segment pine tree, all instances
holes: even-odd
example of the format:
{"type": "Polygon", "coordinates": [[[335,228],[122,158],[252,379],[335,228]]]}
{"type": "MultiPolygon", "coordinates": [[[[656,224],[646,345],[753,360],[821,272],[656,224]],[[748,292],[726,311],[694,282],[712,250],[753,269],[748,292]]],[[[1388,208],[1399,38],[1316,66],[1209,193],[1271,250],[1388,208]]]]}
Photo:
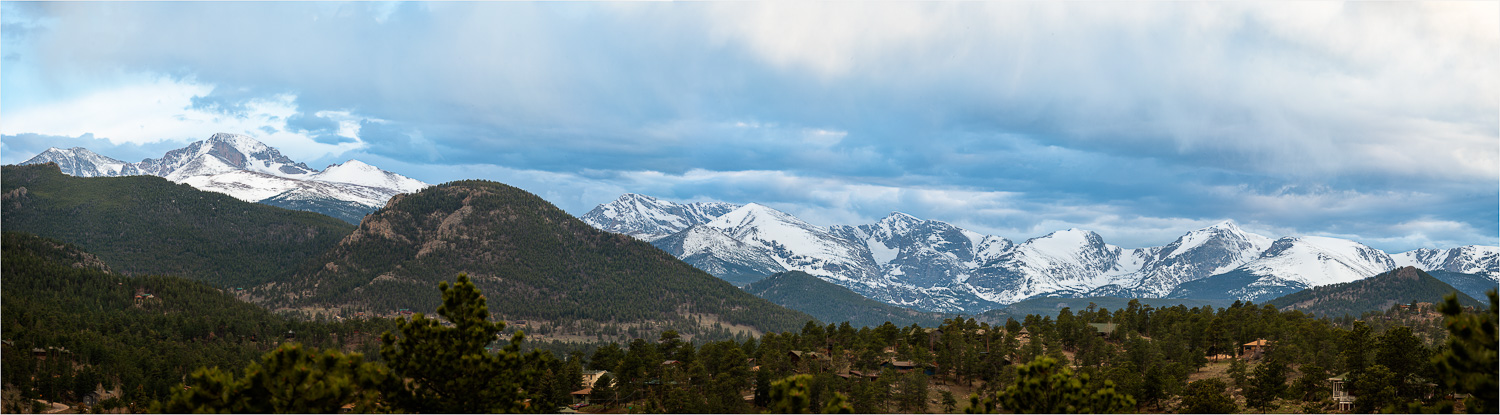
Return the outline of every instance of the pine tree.
{"type": "Polygon", "coordinates": [[[981,400],[978,395],[970,395],[971,406],[965,410],[970,413],[993,413],[1000,409],[1020,413],[1121,413],[1134,408],[1136,402],[1134,397],[1116,392],[1112,381],[1099,382],[1086,373],[1076,376],[1067,366],[1060,366],[1055,359],[1041,357],[1019,368],[1019,376],[1016,383],[994,397],[981,400]]]}
{"type": "Polygon", "coordinates": [[[355,404],[354,411],[364,413],[382,411],[382,394],[396,388],[395,379],[384,366],[363,362],[363,356],[357,353],[347,354],[336,351],[315,351],[296,344],[284,344],[277,349],[264,355],[261,360],[246,367],[240,377],[216,368],[200,368],[191,375],[190,385],[175,392],[172,397],[153,408],[152,412],[186,413],[217,412],[248,413],[337,413],[344,404],[355,404]]]}
{"type": "Polygon", "coordinates": [[[485,299],[466,274],[459,274],[454,284],[439,283],[443,303],[436,312],[454,326],[448,327],[419,313],[409,320],[399,322],[400,337],[387,331],[382,337],[381,355],[394,372],[411,380],[396,398],[403,410],[427,413],[473,413],[516,412],[524,409],[523,400],[527,398],[520,388],[534,384],[537,375],[530,363],[536,360],[535,355],[525,357],[518,351],[525,334],[518,331],[504,348],[494,353],[487,352],[485,347],[496,340],[506,323],[490,320],[485,299]]]}
{"type": "Polygon", "coordinates": [[[1488,293],[1490,304],[1488,311],[1477,313],[1464,313],[1455,295],[1448,295],[1440,309],[1446,317],[1446,325],[1450,334],[1447,350],[1432,359],[1445,383],[1459,392],[1471,395],[1464,401],[1468,413],[1500,413],[1497,403],[1500,399],[1500,373],[1497,367],[1497,344],[1500,340],[1500,335],[1497,331],[1497,321],[1500,317],[1500,297],[1494,289],[1488,293]]]}

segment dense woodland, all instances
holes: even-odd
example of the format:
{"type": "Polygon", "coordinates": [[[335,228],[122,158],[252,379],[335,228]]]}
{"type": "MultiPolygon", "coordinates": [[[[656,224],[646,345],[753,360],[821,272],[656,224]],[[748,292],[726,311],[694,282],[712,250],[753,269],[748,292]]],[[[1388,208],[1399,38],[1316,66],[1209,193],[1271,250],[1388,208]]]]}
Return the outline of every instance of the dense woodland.
{"type": "Polygon", "coordinates": [[[202,191],[155,176],[82,178],[63,175],[55,164],[50,164],[3,167],[0,206],[4,230],[27,232],[76,244],[124,273],[186,276],[222,287],[243,287],[286,278],[306,261],[334,246],[353,226],[323,215],[245,202],[224,194],[202,191]]]}
{"type": "MultiPolygon", "coordinates": [[[[17,398],[100,404],[144,410],[147,403],[164,397],[198,366],[239,368],[283,342],[294,341],[327,348],[374,351],[379,334],[394,327],[391,320],[373,319],[334,324],[301,321],[273,315],[265,309],[236,299],[205,283],[169,276],[126,276],[110,271],[103,261],[68,244],[9,231],[3,234],[3,285],[0,301],[3,306],[4,380],[7,404],[17,405],[17,398]]],[[[2,408],[10,413],[19,408],[2,408]]]]}
{"type": "MultiPolygon", "coordinates": [[[[997,325],[952,318],[935,327],[883,325],[872,327],[807,322],[801,329],[737,341],[686,341],[674,331],[621,343],[601,343],[587,352],[557,353],[545,348],[523,352],[524,336],[492,318],[484,301],[467,277],[441,288],[440,320],[424,317],[329,324],[291,321],[238,301],[202,283],[169,277],[125,277],[108,272],[102,262],[63,243],[9,232],[4,240],[6,394],[85,404],[95,388],[118,386],[123,396],[90,408],[135,404],[134,409],[314,412],[354,403],[362,411],[458,412],[517,411],[551,412],[574,401],[573,392],[589,388],[587,411],[686,412],[832,411],[885,412],[1023,411],[1028,402],[1057,404],[1040,410],[1184,412],[1334,411],[1327,378],[1344,374],[1357,399],[1355,411],[1442,409],[1450,392],[1475,393],[1494,383],[1495,308],[1446,320],[1431,310],[1393,309],[1361,319],[1316,319],[1299,311],[1281,312],[1271,306],[1237,303],[1225,308],[1150,307],[1134,302],[1121,309],[1065,309],[1055,316],[1031,316],[997,325]],[[1239,355],[1243,344],[1264,338],[1271,346],[1259,359],[1212,359],[1214,355],[1239,355]],[[363,342],[336,341],[375,330],[387,331],[377,352],[373,338],[363,342]],[[582,384],[583,370],[608,370],[606,381],[582,384]],[[1441,321],[1460,336],[1414,331],[1411,327],[1434,327],[1441,321]],[[134,296],[144,289],[160,300],[135,305],[134,296]],[[1457,368],[1443,359],[1457,355],[1474,368],[1457,368]],[[53,350],[44,361],[25,352],[33,348],[53,350]],[[308,385],[331,388],[326,393],[306,394],[308,385]],[[295,331],[297,346],[283,336],[295,331]]],[[[1494,408],[1494,393],[1464,399],[1458,409],[1494,408]]]]}

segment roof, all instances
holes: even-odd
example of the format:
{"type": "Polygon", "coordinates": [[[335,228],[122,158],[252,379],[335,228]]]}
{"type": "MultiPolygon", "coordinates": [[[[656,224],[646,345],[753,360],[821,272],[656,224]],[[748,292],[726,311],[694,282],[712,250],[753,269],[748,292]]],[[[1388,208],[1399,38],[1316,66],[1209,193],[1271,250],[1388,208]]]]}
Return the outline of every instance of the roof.
{"type": "Polygon", "coordinates": [[[571,395],[588,395],[592,393],[592,388],[586,388],[584,389],[572,392],[571,391],[571,395]]]}
{"type": "Polygon", "coordinates": [[[1327,380],[1334,381],[1345,381],[1349,373],[1347,372],[1336,376],[1328,378],[1327,380]]]}
{"type": "Polygon", "coordinates": [[[1270,343],[1270,341],[1263,339],[1259,339],[1248,343],[1244,344],[1244,346],[1268,346],[1270,343]]]}

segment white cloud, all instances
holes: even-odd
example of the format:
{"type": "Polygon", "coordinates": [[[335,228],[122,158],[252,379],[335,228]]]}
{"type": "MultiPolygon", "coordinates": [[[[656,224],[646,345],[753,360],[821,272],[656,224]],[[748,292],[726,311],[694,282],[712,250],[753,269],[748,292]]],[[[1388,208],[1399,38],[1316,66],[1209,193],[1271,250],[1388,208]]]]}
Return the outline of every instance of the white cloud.
{"type": "MultiPolygon", "coordinates": [[[[279,149],[294,159],[309,159],[341,154],[365,146],[358,141],[335,144],[318,143],[304,134],[288,131],[285,119],[297,112],[296,95],[282,94],[252,99],[244,103],[244,114],[234,114],[192,108],[192,98],[207,96],[216,88],[212,85],[162,76],[132,77],[141,81],[124,80],[117,86],[46,104],[9,110],[0,121],[0,134],[9,135],[28,133],[63,136],[78,136],[89,134],[116,144],[143,144],[161,142],[189,142],[205,139],[215,133],[226,132],[246,134],[279,149]]],[[[346,112],[327,112],[340,122],[340,135],[357,138],[359,117],[346,112]]]]}

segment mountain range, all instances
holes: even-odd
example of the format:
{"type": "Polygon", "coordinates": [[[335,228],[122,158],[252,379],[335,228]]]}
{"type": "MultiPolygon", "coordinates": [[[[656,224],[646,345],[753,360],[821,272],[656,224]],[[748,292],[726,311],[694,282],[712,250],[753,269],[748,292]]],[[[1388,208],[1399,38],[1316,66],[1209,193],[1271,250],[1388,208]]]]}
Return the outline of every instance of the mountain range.
{"type": "Polygon", "coordinates": [[[1163,246],[1127,249],[1106,243],[1098,233],[1080,229],[1061,230],[1018,243],[999,237],[966,230],[942,221],[922,219],[898,211],[870,225],[820,227],[758,203],[738,205],[715,202],[676,203],[636,194],[627,194],[580,217],[597,228],[640,238],[710,273],[741,286],[782,271],[802,271],[879,301],[926,311],[976,313],[1033,298],[1058,297],[1188,298],[1263,301],[1308,288],[1360,280],[1404,265],[1459,274],[1495,286],[1500,274],[1500,246],[1466,246],[1440,250],[1426,249],[1390,254],[1351,240],[1313,236],[1291,236],[1274,239],[1246,231],[1230,220],[1192,231],[1163,246]]]}
{"type": "Polygon", "coordinates": [[[109,177],[143,175],[159,176],[176,183],[188,184],[198,189],[227,194],[241,200],[326,214],[356,225],[365,214],[382,206],[395,194],[415,192],[430,185],[420,181],[386,171],[356,160],[331,165],[320,171],[290,159],[278,150],[245,135],[221,133],[168,152],[159,158],[148,158],[136,163],[125,162],[101,155],[82,147],[68,149],[50,148],[20,165],[56,163],[64,174],[80,177],[109,177]]]}

